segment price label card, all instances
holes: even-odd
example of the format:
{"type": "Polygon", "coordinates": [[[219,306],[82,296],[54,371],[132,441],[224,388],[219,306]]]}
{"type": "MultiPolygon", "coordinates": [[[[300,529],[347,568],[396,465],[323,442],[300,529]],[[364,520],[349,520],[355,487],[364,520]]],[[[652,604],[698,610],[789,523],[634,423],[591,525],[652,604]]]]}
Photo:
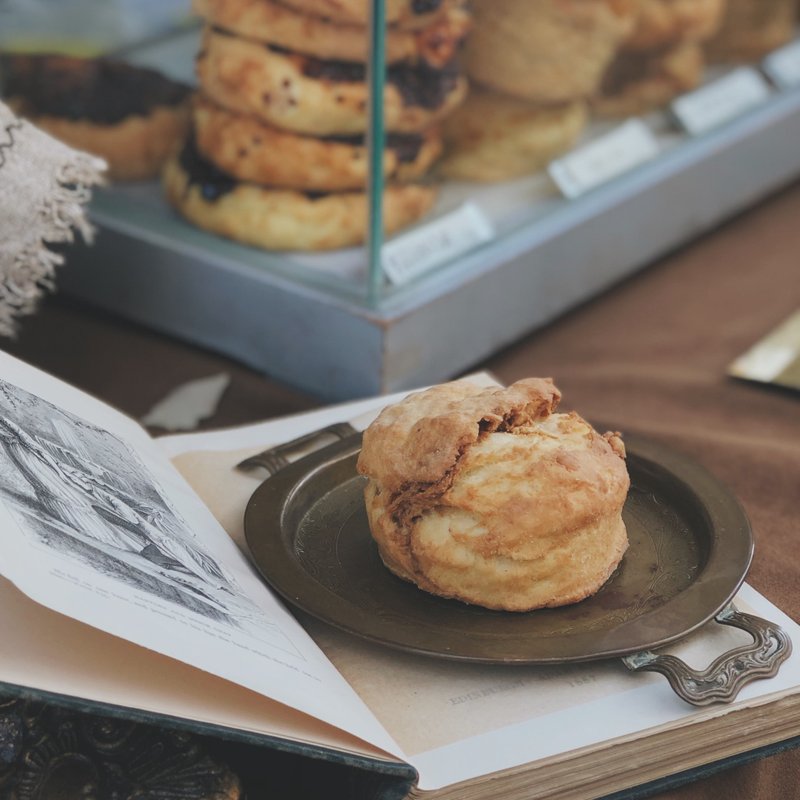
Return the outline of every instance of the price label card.
{"type": "Polygon", "coordinates": [[[800,86],[800,39],[771,53],[764,59],[762,67],[773,83],[781,89],[787,89],[800,86]]]}
{"type": "Polygon", "coordinates": [[[676,99],[671,106],[673,113],[684,130],[691,135],[700,135],[733,119],[768,99],[771,93],[770,87],[764,78],[756,69],[749,67],[740,67],[727,75],[676,99]]]}
{"type": "Polygon", "coordinates": [[[493,226],[483,211],[476,205],[468,202],[456,209],[430,222],[394,238],[383,246],[381,255],[383,269],[389,281],[395,285],[402,285],[461,254],[465,253],[494,236],[493,226]]]}
{"type": "Polygon", "coordinates": [[[633,119],[550,164],[548,170],[550,175],[564,196],[571,199],[577,197],[651,159],[659,153],[659,144],[654,134],[641,120],[633,119]]]}

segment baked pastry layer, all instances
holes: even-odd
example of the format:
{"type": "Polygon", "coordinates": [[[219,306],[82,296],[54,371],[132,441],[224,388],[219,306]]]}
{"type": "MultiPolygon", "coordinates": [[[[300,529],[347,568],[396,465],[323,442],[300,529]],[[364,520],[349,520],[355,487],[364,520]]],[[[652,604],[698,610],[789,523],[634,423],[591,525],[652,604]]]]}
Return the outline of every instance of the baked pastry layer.
{"type": "Polygon", "coordinates": [[[679,43],[705,41],[716,33],[721,24],[727,0],[641,0],[641,8],[635,29],[631,35],[624,43],[624,49],[640,51],[662,48],[679,43]]]}
{"type": "MultiPolygon", "coordinates": [[[[218,104],[231,110],[255,115],[267,123],[299,133],[326,135],[365,133],[368,128],[369,87],[364,64],[321,60],[229,35],[217,29],[207,28],[197,62],[198,77],[205,93],[218,104]]],[[[384,94],[384,122],[386,130],[405,133],[422,131],[445,117],[464,100],[468,84],[454,62],[441,69],[404,64],[389,66],[384,94]]]]}
{"type": "MultiPolygon", "coordinates": [[[[240,36],[274,45],[321,59],[351,61],[366,63],[369,58],[369,33],[362,24],[335,22],[303,13],[282,3],[269,0],[193,0],[193,10],[209,24],[226,30],[240,36]]],[[[442,67],[454,58],[470,27],[470,15],[462,8],[455,6],[444,10],[419,29],[388,28],[384,45],[388,64],[403,61],[423,61],[435,67],[442,67]]]]}
{"type": "Polygon", "coordinates": [[[598,117],[619,118],[645,113],[667,105],[676,97],[697,87],[702,82],[705,60],[702,45],[689,42],[650,53],[622,52],[614,61],[606,74],[600,92],[592,101],[592,110],[598,117]]]}
{"type": "Polygon", "coordinates": [[[622,42],[634,28],[639,0],[475,0],[473,4],[473,27],[465,46],[464,62],[468,76],[486,87],[537,103],[561,103],[587,98],[595,93],[604,72],[622,42]]]}
{"type": "MultiPolygon", "coordinates": [[[[243,243],[270,250],[327,250],[362,244],[366,239],[369,199],[365,191],[318,194],[285,189],[276,189],[239,181],[200,158],[194,150],[192,141],[188,143],[181,153],[167,162],[163,175],[165,196],[171,205],[190,222],[206,230],[243,243]]],[[[391,233],[414,222],[426,213],[435,201],[436,191],[431,187],[409,184],[386,187],[383,203],[383,219],[386,232],[391,233]]]]}
{"type": "Polygon", "coordinates": [[[541,106],[473,86],[466,100],[443,124],[445,147],[444,155],[437,168],[438,173],[449,178],[489,182],[506,180],[538,171],[544,167],[554,158],[572,147],[588,122],[587,106],[583,101],[551,106],[541,106]]]}
{"type": "MultiPolygon", "coordinates": [[[[368,151],[364,136],[323,138],[300,135],[270,126],[253,116],[231,112],[198,95],[194,108],[194,132],[199,152],[223,171],[240,180],[269,185],[275,187],[317,191],[333,191],[366,188],[369,168],[368,151]]],[[[419,178],[427,172],[442,150],[441,135],[437,129],[429,129],[419,134],[388,134],[383,160],[385,178],[400,182],[408,182],[419,178]]]]}
{"type": "Polygon", "coordinates": [[[457,381],[415,394],[386,409],[365,432],[357,470],[368,478],[365,490],[366,513],[382,559],[391,571],[428,592],[495,609],[522,611],[574,603],[596,592],[616,569],[627,547],[627,536],[621,514],[629,486],[623,445],[617,434],[600,435],[577,414],[554,414],[561,395],[549,379],[524,379],[505,389],[481,388],[466,381],[457,381]]]}
{"type": "Polygon", "coordinates": [[[721,62],[756,61],[774,49],[790,41],[793,37],[797,20],[797,8],[795,0],[728,0],[719,31],[707,44],[707,54],[710,61],[721,62]]]}
{"type": "Polygon", "coordinates": [[[108,164],[108,176],[113,180],[142,180],[157,177],[165,161],[180,145],[187,133],[190,121],[190,88],[167,78],[158,72],[103,58],[88,58],[43,54],[3,55],[0,64],[6,101],[15,111],[55,137],[76,148],[104,158],[108,164]]]}
{"type": "MultiPolygon", "coordinates": [[[[280,0],[285,4],[303,13],[339,22],[361,25],[368,25],[370,17],[371,0],[280,0]]],[[[385,0],[385,14],[387,23],[400,27],[418,27],[428,25],[432,18],[448,8],[465,5],[463,0],[385,0]]]]}

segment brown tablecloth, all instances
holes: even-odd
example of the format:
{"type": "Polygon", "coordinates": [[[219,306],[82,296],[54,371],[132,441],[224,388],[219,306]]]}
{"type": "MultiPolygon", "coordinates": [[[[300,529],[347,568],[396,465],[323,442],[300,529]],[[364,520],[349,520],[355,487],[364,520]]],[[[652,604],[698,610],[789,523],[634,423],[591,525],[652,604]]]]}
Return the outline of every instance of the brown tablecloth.
{"type": "MultiPolygon", "coordinates": [[[[727,365],[800,306],[800,184],[795,185],[664,260],[481,364],[506,382],[530,375],[553,375],[564,394],[562,408],[575,408],[592,421],[625,432],[646,434],[694,456],[734,490],[752,520],[756,538],[755,556],[748,581],[796,620],[800,615],[800,394],[726,378],[727,365]]],[[[55,297],[23,324],[19,341],[4,344],[5,349],[85,389],[139,418],[177,384],[225,370],[233,380],[216,413],[203,427],[238,424],[315,407],[319,402],[218,356],[160,336],[55,297]]],[[[770,800],[800,798],[800,750],[789,750],[656,795],[661,800],[770,800]]]]}

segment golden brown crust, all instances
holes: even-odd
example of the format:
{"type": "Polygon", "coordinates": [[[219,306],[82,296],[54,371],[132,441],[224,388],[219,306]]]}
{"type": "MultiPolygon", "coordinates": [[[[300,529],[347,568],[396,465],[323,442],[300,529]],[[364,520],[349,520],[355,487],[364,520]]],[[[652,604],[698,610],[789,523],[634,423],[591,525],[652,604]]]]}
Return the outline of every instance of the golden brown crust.
{"type": "MultiPolygon", "coordinates": [[[[362,244],[366,238],[368,206],[368,195],[364,192],[344,192],[320,196],[310,196],[299,191],[271,189],[253,184],[230,182],[212,199],[205,194],[202,182],[194,182],[177,157],[166,164],[163,177],[165,195],[170,204],[191,223],[224,237],[268,250],[329,250],[362,244]]],[[[416,221],[431,208],[436,196],[434,188],[409,184],[387,187],[384,195],[383,216],[386,232],[391,233],[416,221]]]]}
{"type": "Polygon", "coordinates": [[[641,10],[634,31],[622,46],[626,50],[650,50],[684,42],[696,42],[705,41],[716,33],[721,24],[726,0],[642,0],[641,10]]]}
{"type": "Polygon", "coordinates": [[[639,0],[616,2],[612,0],[475,0],[473,29],[465,47],[465,67],[470,78],[485,86],[529,101],[546,104],[567,102],[588,97],[595,93],[604,72],[622,42],[633,31],[639,0]]]}
{"type": "Polygon", "coordinates": [[[551,106],[540,106],[473,86],[466,100],[443,124],[445,152],[437,168],[439,174],[454,179],[490,182],[506,180],[538,171],[544,167],[554,158],[572,147],[587,124],[588,118],[587,106],[583,101],[551,106]]]}
{"type": "MultiPolygon", "coordinates": [[[[284,5],[292,7],[302,13],[335,21],[364,26],[370,22],[370,0],[280,0],[284,5]]],[[[421,3],[410,0],[385,0],[385,14],[387,23],[404,28],[414,28],[428,25],[438,14],[447,9],[464,5],[464,0],[431,0],[421,3]]]]}
{"type": "MultiPolygon", "coordinates": [[[[194,11],[209,23],[246,38],[271,44],[324,59],[367,62],[369,57],[369,37],[363,25],[343,23],[308,15],[281,3],[270,0],[193,0],[194,11]]],[[[470,27],[470,14],[456,5],[438,14],[425,26],[415,30],[391,27],[387,30],[385,44],[387,64],[402,61],[424,61],[433,66],[442,67],[454,58],[470,27]]]]}
{"type": "Polygon", "coordinates": [[[697,87],[701,82],[705,65],[705,60],[701,44],[687,43],[648,55],[631,52],[620,54],[612,65],[604,81],[602,90],[592,101],[592,109],[599,117],[620,118],[645,113],[667,105],[676,97],[697,87]]]}
{"type": "Polygon", "coordinates": [[[144,180],[157,177],[167,158],[180,146],[188,131],[190,120],[190,89],[156,71],[105,58],[85,58],[74,56],[32,53],[28,54],[5,54],[0,57],[0,73],[3,77],[7,103],[18,113],[55,137],[77,149],[89,152],[106,160],[109,178],[119,181],[144,180]]]}
{"type": "Polygon", "coordinates": [[[434,594],[497,609],[520,611],[575,602],[597,591],[616,568],[628,545],[621,512],[629,486],[623,445],[617,434],[600,435],[576,414],[554,414],[560,395],[550,380],[528,378],[505,389],[483,389],[463,380],[418,393],[385,410],[365,433],[357,470],[368,477],[365,500],[370,527],[385,565],[397,575],[434,594]]]}
{"type": "Polygon", "coordinates": [[[108,164],[108,177],[113,181],[132,181],[149,180],[158,177],[167,159],[180,147],[188,132],[190,121],[190,109],[188,103],[178,107],[159,107],[152,110],[146,117],[132,116],[115,125],[104,125],[83,121],[74,121],[58,117],[29,115],[30,121],[56,138],[74,147],[105,159],[108,164]]]}
{"type": "MultiPolygon", "coordinates": [[[[295,134],[267,125],[253,116],[229,112],[199,95],[194,107],[194,130],[198,151],[219,168],[240,180],[266,184],[274,187],[318,191],[333,191],[366,188],[369,163],[367,147],[361,136],[356,142],[323,139],[295,134]]],[[[442,148],[441,135],[437,129],[432,128],[418,135],[410,135],[392,146],[396,138],[390,136],[384,157],[384,174],[387,179],[403,182],[416,180],[426,173],[439,155],[442,148]]]]}
{"type": "MultiPolygon", "coordinates": [[[[324,136],[363,133],[368,129],[369,86],[357,69],[354,77],[342,80],[323,76],[315,77],[313,71],[332,62],[322,62],[294,53],[279,52],[267,46],[207,29],[197,61],[197,73],[205,93],[218,104],[231,110],[255,115],[269,124],[299,133],[324,136]]],[[[389,75],[384,94],[384,117],[386,130],[397,132],[420,132],[444,118],[463,101],[467,90],[466,78],[451,70],[429,70],[422,72],[420,67],[405,74],[411,79],[405,89],[389,75]]]]}
{"type": "Polygon", "coordinates": [[[796,22],[796,6],[794,0],[728,0],[727,5],[719,31],[707,44],[706,54],[711,62],[756,61],[771,51],[791,40],[794,34],[796,22]]]}

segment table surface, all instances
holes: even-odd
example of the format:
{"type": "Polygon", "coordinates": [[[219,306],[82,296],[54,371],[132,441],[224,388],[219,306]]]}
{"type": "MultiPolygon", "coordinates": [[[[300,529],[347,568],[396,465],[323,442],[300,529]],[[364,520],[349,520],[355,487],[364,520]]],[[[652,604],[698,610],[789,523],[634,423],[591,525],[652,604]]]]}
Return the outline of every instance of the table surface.
{"type": "MultiPolygon", "coordinates": [[[[800,619],[800,555],[796,505],[800,483],[800,394],[726,377],[728,364],[800,307],[800,182],[769,198],[709,234],[643,270],[612,289],[475,367],[490,370],[505,383],[527,376],[552,376],[563,393],[562,410],[574,409],[598,425],[655,438],[691,455],[734,489],[751,520],[757,544],[748,582],[795,619],[800,619]]],[[[22,323],[18,339],[3,342],[4,349],[140,418],[171,389],[186,381],[225,372],[232,378],[214,416],[202,423],[203,429],[240,424],[319,407],[322,402],[215,354],[141,328],[68,300],[56,293],[22,323]]],[[[800,749],[793,749],[654,795],[661,800],[769,800],[800,797],[800,749]]]]}

